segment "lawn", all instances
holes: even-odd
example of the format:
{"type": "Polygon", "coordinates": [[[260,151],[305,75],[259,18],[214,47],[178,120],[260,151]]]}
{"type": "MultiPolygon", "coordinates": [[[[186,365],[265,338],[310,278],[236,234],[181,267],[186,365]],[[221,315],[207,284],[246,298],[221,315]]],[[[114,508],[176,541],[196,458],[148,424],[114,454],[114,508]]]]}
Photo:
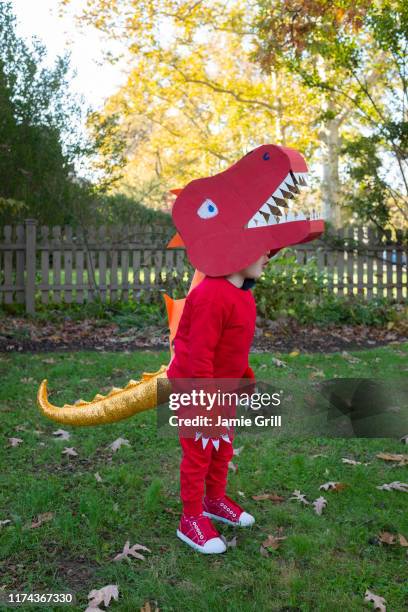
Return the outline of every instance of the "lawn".
{"type": "MultiPolygon", "coordinates": [[[[237,544],[222,555],[204,556],[190,549],[175,537],[180,509],[178,482],[179,447],[176,439],[157,435],[155,410],[118,423],[90,428],[68,428],[43,418],[36,407],[36,392],[41,379],[48,378],[51,402],[60,405],[82,398],[89,400],[98,392],[106,392],[113,386],[121,386],[168,362],[168,352],[90,352],[0,355],[0,402],[2,442],[0,449],[0,521],[10,520],[0,528],[0,591],[74,592],[77,602],[69,610],[86,610],[88,592],[112,584],[118,585],[119,601],[111,601],[108,609],[133,612],[149,601],[152,610],[234,611],[362,611],[366,588],[386,599],[387,609],[395,612],[407,610],[407,547],[378,544],[376,537],[382,530],[408,537],[407,493],[379,490],[375,486],[396,481],[407,482],[407,468],[375,457],[378,452],[404,453],[408,447],[393,439],[290,438],[238,433],[234,447],[244,447],[234,461],[239,471],[230,471],[228,493],[256,517],[256,525],[249,530],[218,527],[229,541],[237,534],[237,544]],[[329,501],[321,516],[299,502],[288,499],[297,488],[311,501],[322,495],[329,501]],[[144,560],[134,558],[112,561],[128,541],[148,547],[144,560]],[[279,548],[263,557],[259,548],[268,535],[286,535],[279,548]],[[348,485],[341,491],[320,492],[319,486],[328,481],[339,481],[348,485]],[[255,501],[251,496],[272,492],[286,498],[276,505],[271,500],[255,501]],[[120,436],[130,442],[113,452],[107,447],[120,436]],[[52,433],[61,428],[71,433],[69,440],[59,440],[52,433]],[[38,527],[31,525],[43,513],[51,513],[38,527]],[[73,447],[78,456],[62,454],[64,447],[73,447]],[[22,438],[22,443],[11,447],[8,438],[22,438]],[[358,465],[344,464],[342,457],[362,462],[358,465]]],[[[258,377],[288,384],[292,381],[310,381],[317,371],[322,378],[367,376],[406,377],[408,349],[408,343],[352,353],[359,361],[338,354],[253,354],[250,362],[258,377]],[[288,367],[276,367],[272,358],[280,358],[288,367]]],[[[22,609],[48,611],[58,608],[26,605],[22,609]]]]}

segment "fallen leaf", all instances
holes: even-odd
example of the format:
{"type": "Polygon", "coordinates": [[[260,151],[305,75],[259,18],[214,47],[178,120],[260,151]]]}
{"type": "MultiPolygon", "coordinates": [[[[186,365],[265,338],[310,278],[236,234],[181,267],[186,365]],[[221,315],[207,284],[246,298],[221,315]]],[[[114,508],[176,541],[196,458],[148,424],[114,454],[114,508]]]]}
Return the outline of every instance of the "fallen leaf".
{"type": "Polygon", "coordinates": [[[293,499],[299,501],[304,504],[307,505],[310,503],[306,498],[304,494],[301,494],[300,490],[295,490],[293,493],[291,498],[288,499],[292,500],[293,499]]]}
{"type": "Polygon", "coordinates": [[[375,456],[378,458],[387,461],[400,462],[397,464],[401,466],[405,465],[408,465],[408,455],[406,454],[381,453],[379,453],[375,456]]]}
{"type": "Polygon", "coordinates": [[[112,443],[108,446],[113,452],[115,452],[123,445],[131,446],[128,440],[121,437],[119,437],[112,443]]]}
{"type": "Polygon", "coordinates": [[[73,447],[65,447],[61,454],[65,454],[69,456],[78,456],[78,454],[74,449],[73,447]]]}
{"type": "Polygon", "coordinates": [[[252,497],[255,501],[270,500],[274,503],[280,503],[286,500],[285,499],[285,498],[276,494],[277,493],[266,493],[262,494],[253,496],[252,497]]]}
{"type": "Polygon", "coordinates": [[[261,544],[260,549],[260,554],[265,557],[269,557],[269,553],[261,544]]]}
{"type": "Polygon", "coordinates": [[[323,510],[326,506],[327,504],[327,500],[323,497],[321,496],[312,502],[316,513],[317,515],[321,515],[323,510]]]}
{"type": "Polygon", "coordinates": [[[408,547],[408,541],[402,534],[398,534],[399,544],[403,547],[408,547]]]}
{"type": "Polygon", "coordinates": [[[346,484],[340,482],[330,481],[326,483],[325,483],[318,488],[321,490],[327,490],[325,491],[331,490],[338,491],[343,490],[346,488],[346,484]]]}
{"type": "Polygon", "coordinates": [[[241,491],[237,491],[238,495],[241,495],[239,496],[245,497],[245,493],[241,491]]]}
{"type": "Polygon", "coordinates": [[[364,601],[371,603],[373,603],[374,610],[381,612],[386,612],[386,601],[384,598],[373,593],[367,589],[365,593],[365,596],[364,601]]]}
{"type": "Polygon", "coordinates": [[[394,481],[394,482],[386,484],[381,485],[376,487],[377,489],[390,491],[391,490],[396,490],[406,492],[408,492],[408,483],[402,483],[398,481],[394,481]]]}
{"type": "Polygon", "coordinates": [[[378,535],[378,539],[380,543],[391,545],[395,544],[397,540],[395,535],[385,531],[384,532],[380,532],[378,535]]]}
{"type": "Polygon", "coordinates": [[[284,362],[278,359],[273,357],[272,360],[272,362],[275,366],[280,367],[287,367],[287,364],[284,362]]]}
{"type": "Polygon", "coordinates": [[[30,528],[36,528],[40,526],[44,523],[49,521],[53,519],[55,513],[51,512],[47,512],[45,513],[40,514],[37,516],[37,520],[33,520],[30,526],[30,528]]]}
{"type": "Polygon", "coordinates": [[[229,461],[228,465],[228,469],[232,470],[235,474],[236,473],[238,469],[237,465],[236,465],[231,461],[229,461]]]}
{"type": "Polygon", "coordinates": [[[98,472],[94,474],[95,477],[98,482],[102,482],[102,478],[100,476],[98,472]]]}
{"type": "Polygon", "coordinates": [[[288,355],[291,357],[296,357],[300,355],[300,351],[298,350],[294,350],[288,355]]]}
{"type": "MultiPolygon", "coordinates": [[[[345,464],[354,465],[361,465],[362,463],[362,462],[346,458],[342,458],[342,462],[345,464]]],[[[366,463],[365,465],[367,465],[366,463]]]]}
{"type": "Polygon", "coordinates": [[[51,433],[54,435],[59,437],[55,439],[63,440],[67,440],[69,439],[71,435],[69,432],[62,429],[59,429],[51,433]]]}
{"type": "Polygon", "coordinates": [[[131,541],[127,540],[124,546],[123,551],[114,557],[113,561],[118,561],[128,557],[130,555],[141,560],[145,560],[145,557],[139,553],[135,552],[138,550],[143,550],[151,553],[151,550],[144,546],[139,544],[136,544],[131,547],[129,547],[130,542],[131,541]]]}
{"type": "Polygon", "coordinates": [[[156,606],[157,602],[155,602],[154,606],[156,607],[152,608],[150,602],[148,601],[140,608],[140,612],[160,612],[160,609],[156,606]]]}
{"type": "Polygon", "coordinates": [[[12,438],[8,438],[9,442],[10,442],[10,446],[14,447],[19,445],[19,444],[23,442],[23,440],[19,438],[11,437],[12,438]]]}
{"type": "Polygon", "coordinates": [[[85,612],[92,612],[99,609],[98,606],[102,601],[104,603],[105,607],[109,606],[112,597],[116,600],[118,600],[118,589],[117,585],[108,585],[98,590],[94,589],[88,594],[88,599],[92,599],[89,604],[85,612]]]}
{"type": "Polygon", "coordinates": [[[271,548],[275,550],[277,550],[280,546],[282,541],[283,541],[288,538],[285,536],[278,536],[268,535],[267,539],[262,542],[262,546],[267,549],[271,548]]]}
{"type": "Polygon", "coordinates": [[[351,355],[351,354],[346,351],[342,351],[341,356],[351,363],[359,363],[361,360],[351,355]]]}
{"type": "Polygon", "coordinates": [[[233,451],[233,455],[235,456],[239,456],[244,447],[242,446],[238,448],[234,448],[233,451]]]}
{"type": "Polygon", "coordinates": [[[309,376],[310,379],[313,379],[323,377],[325,376],[325,374],[323,370],[315,370],[317,371],[313,371],[309,376]]]}
{"type": "Polygon", "coordinates": [[[224,535],[220,535],[220,537],[226,546],[227,547],[236,548],[237,544],[237,536],[235,536],[230,540],[228,542],[224,535]]]}
{"type": "Polygon", "coordinates": [[[5,520],[0,520],[0,527],[1,527],[9,523],[11,523],[11,520],[7,519],[5,520]]]}

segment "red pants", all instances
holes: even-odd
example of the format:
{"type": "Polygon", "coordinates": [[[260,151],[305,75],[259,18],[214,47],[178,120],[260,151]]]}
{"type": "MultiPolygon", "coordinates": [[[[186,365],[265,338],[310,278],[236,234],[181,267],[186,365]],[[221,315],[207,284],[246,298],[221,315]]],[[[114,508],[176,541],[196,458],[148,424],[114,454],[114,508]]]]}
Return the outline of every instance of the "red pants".
{"type": "Polygon", "coordinates": [[[206,486],[206,495],[211,498],[218,498],[224,495],[227,482],[228,464],[233,455],[232,435],[229,435],[231,442],[227,442],[220,437],[218,450],[215,449],[211,440],[209,440],[204,450],[201,437],[196,441],[192,438],[179,438],[182,449],[182,457],[180,465],[180,493],[184,513],[188,515],[197,515],[203,511],[204,482],[206,486]]]}

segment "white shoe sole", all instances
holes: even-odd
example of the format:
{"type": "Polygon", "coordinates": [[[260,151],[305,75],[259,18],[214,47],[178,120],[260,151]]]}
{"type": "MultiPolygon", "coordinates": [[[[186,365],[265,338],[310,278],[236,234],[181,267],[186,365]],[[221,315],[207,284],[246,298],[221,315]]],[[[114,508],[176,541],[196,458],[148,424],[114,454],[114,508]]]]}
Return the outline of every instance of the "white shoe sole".
{"type": "Polygon", "coordinates": [[[218,554],[222,553],[226,551],[226,547],[224,543],[222,542],[221,538],[219,538],[223,545],[223,546],[224,547],[219,550],[213,551],[208,550],[204,550],[202,546],[200,546],[194,542],[189,538],[183,534],[180,530],[177,529],[176,533],[178,538],[179,538],[184,542],[194,549],[203,554],[218,554]]]}
{"type": "Polygon", "coordinates": [[[231,521],[228,519],[210,513],[205,511],[203,511],[203,515],[215,520],[219,521],[232,526],[245,527],[251,526],[255,523],[255,519],[254,518],[253,522],[247,525],[242,525],[239,523],[231,521]]]}

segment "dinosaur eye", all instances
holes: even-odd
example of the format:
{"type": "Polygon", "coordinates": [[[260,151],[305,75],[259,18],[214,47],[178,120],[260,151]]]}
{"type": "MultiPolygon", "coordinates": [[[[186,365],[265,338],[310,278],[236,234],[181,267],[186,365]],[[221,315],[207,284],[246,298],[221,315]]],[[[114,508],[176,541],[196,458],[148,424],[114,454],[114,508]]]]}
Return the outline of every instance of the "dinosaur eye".
{"type": "Polygon", "coordinates": [[[197,213],[201,218],[206,219],[211,218],[217,215],[218,213],[218,209],[216,205],[211,199],[207,198],[200,206],[198,210],[197,209],[197,213]]]}
{"type": "Polygon", "coordinates": [[[269,160],[270,158],[270,156],[268,152],[265,152],[263,155],[263,159],[265,160],[269,160]]]}

